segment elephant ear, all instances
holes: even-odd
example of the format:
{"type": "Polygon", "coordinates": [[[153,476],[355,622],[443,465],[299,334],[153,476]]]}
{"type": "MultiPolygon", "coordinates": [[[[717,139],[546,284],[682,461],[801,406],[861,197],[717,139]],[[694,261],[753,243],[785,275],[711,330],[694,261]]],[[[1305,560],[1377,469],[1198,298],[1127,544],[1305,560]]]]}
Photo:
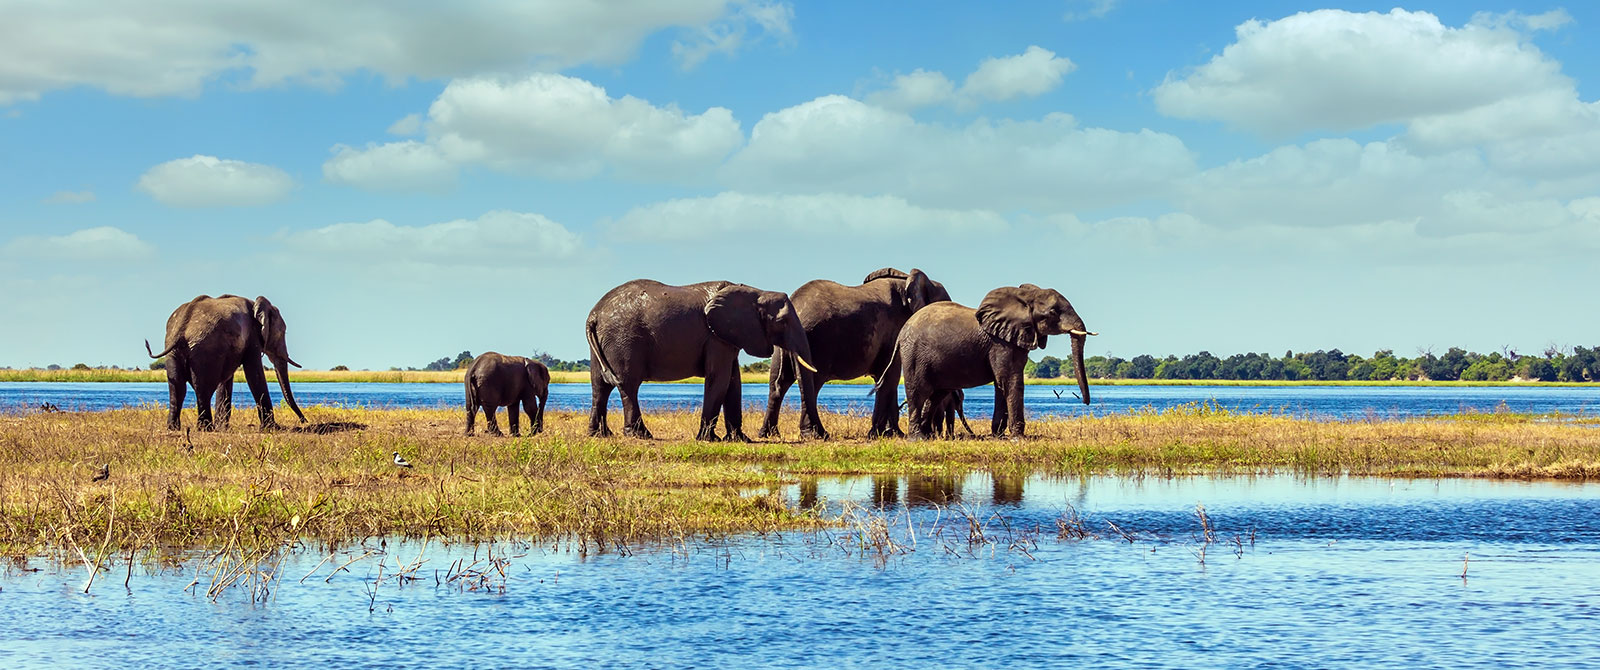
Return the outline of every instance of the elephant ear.
{"type": "Polygon", "coordinates": [[[1027,294],[1027,284],[1019,287],[1005,287],[994,289],[987,294],[976,310],[976,317],[984,331],[991,336],[1026,350],[1041,348],[1045,345],[1045,338],[1036,328],[1027,294]]]}
{"type": "Polygon", "coordinates": [[[264,296],[258,296],[253,303],[253,317],[259,325],[264,343],[272,343],[275,338],[274,322],[281,319],[278,309],[264,296]]]}
{"type": "Polygon", "coordinates": [[[771,357],[774,348],[767,338],[762,315],[757,305],[759,290],[740,284],[727,284],[710,295],[704,307],[708,327],[713,335],[756,357],[771,357]]]}
{"type": "Polygon", "coordinates": [[[885,267],[868,274],[862,282],[864,284],[869,283],[875,280],[884,278],[895,279],[903,279],[907,277],[906,273],[891,267],[885,267]]]}
{"type": "Polygon", "coordinates": [[[929,295],[933,284],[926,274],[914,267],[907,276],[905,290],[903,296],[905,306],[913,313],[917,312],[931,302],[929,295]]]}

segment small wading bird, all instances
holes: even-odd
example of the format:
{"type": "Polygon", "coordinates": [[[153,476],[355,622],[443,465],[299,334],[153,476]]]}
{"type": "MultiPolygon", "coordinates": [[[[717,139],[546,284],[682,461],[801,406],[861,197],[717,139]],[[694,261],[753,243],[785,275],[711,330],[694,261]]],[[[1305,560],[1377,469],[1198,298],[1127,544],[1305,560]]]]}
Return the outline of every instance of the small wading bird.
{"type": "Polygon", "coordinates": [[[396,451],[393,454],[393,461],[396,466],[407,468],[412,468],[413,466],[407,461],[396,451]]]}
{"type": "Polygon", "coordinates": [[[109,464],[106,462],[92,478],[93,483],[106,480],[109,478],[109,464]]]}

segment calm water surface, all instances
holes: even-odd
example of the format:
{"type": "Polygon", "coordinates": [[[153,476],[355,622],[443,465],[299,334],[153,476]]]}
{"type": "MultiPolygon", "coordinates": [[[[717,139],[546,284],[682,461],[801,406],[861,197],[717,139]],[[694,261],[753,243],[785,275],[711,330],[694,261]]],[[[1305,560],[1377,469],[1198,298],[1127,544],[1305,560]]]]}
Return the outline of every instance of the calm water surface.
{"type": "MultiPolygon", "coordinates": [[[[1083,406],[1074,396],[1075,386],[1027,386],[1025,403],[1030,416],[1101,414],[1210,401],[1230,409],[1329,418],[1391,418],[1460,412],[1464,410],[1492,411],[1502,405],[1512,412],[1592,414],[1600,410],[1600,385],[1589,387],[1361,387],[1091,386],[1093,405],[1083,406]]],[[[19,412],[49,402],[64,409],[92,410],[167,403],[165,383],[92,383],[0,382],[0,411],[19,412]]],[[[462,407],[463,388],[459,384],[303,383],[292,386],[302,406],[318,404],[399,408],[462,407]]],[[[646,411],[700,407],[703,387],[696,384],[645,384],[640,399],[646,411]]],[[[867,385],[825,384],[818,399],[823,408],[834,412],[870,414],[872,401],[867,385]]],[[[549,404],[551,411],[588,411],[591,394],[589,384],[552,384],[549,404]]],[[[964,409],[969,417],[992,417],[993,387],[969,389],[964,409]]],[[[748,412],[764,411],[768,391],[765,384],[745,384],[742,393],[748,412]]],[[[785,429],[797,423],[798,392],[792,389],[786,397],[785,429]]],[[[238,384],[234,401],[248,413],[252,402],[245,385],[238,384]]],[[[613,408],[621,410],[617,392],[610,397],[613,408]]],[[[185,404],[192,407],[195,399],[191,390],[185,404]]],[[[275,400],[282,402],[275,385],[272,391],[275,400]]]]}
{"type": "Polygon", "coordinates": [[[352,664],[356,665],[742,667],[1062,667],[1598,667],[1600,657],[1600,486],[1448,480],[1221,478],[998,479],[978,473],[967,477],[867,477],[817,480],[787,487],[789,498],[838,510],[853,502],[856,528],[886,528],[893,551],[862,551],[862,534],[848,527],[823,533],[733,538],[596,555],[548,546],[497,545],[510,558],[505,579],[477,592],[434,583],[457,559],[485,558],[487,547],[429,545],[419,580],[404,586],[377,578],[419,555],[417,543],[371,541],[345,550],[301,584],[326,554],[310,547],[288,556],[274,600],[259,604],[237,589],[215,601],[183,591],[196,571],[136,572],[128,592],[118,571],[83,596],[81,569],[0,572],[0,667],[352,664]],[[1055,523],[1070,509],[1101,539],[1057,540],[1055,523]],[[1204,503],[1218,542],[1203,543],[1196,503],[1204,503]],[[331,566],[370,550],[382,551],[334,575],[331,566]],[[1113,523],[1134,539],[1131,544],[1109,529],[1113,523]]]}

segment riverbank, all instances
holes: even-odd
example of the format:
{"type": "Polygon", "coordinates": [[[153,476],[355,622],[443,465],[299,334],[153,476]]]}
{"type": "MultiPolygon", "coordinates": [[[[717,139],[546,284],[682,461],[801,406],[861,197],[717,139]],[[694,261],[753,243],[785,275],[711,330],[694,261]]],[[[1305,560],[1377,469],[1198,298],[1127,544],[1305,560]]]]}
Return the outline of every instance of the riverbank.
{"type": "MultiPolygon", "coordinates": [[[[1237,387],[1306,387],[1329,386],[1365,387],[1505,387],[1528,388],[1588,387],[1600,388],[1600,384],[1576,382],[1486,381],[1422,381],[1400,380],[1375,381],[1185,380],[1148,379],[1091,379],[1090,384],[1096,386],[1214,386],[1237,387]]],[[[439,371],[292,370],[290,374],[291,383],[341,382],[349,383],[462,383],[464,372],[460,370],[439,371]]],[[[165,372],[160,370],[80,369],[50,370],[32,368],[28,369],[0,369],[0,382],[166,382],[165,372]]],[[[552,383],[590,383],[588,371],[551,371],[552,383]]],[[[1052,386],[1076,386],[1076,381],[1071,376],[1047,379],[1027,378],[1027,385],[1052,386]]],[[[742,383],[767,384],[769,379],[768,373],[741,373],[742,383]]],[[[869,385],[873,383],[869,376],[829,383],[869,385]]],[[[701,384],[701,378],[689,378],[675,383],[701,384]]],[[[235,383],[245,383],[243,372],[235,373],[235,383]]],[[[268,380],[273,381],[269,369],[268,380]]]]}
{"type": "Polygon", "coordinates": [[[0,553],[17,554],[45,549],[91,554],[120,547],[193,547],[308,538],[335,544],[372,536],[580,538],[602,544],[816,527],[830,521],[787,503],[779,488],[811,475],[870,474],[1043,473],[1064,476],[1102,473],[1148,475],[1293,473],[1307,475],[1600,479],[1600,420],[1587,418],[1476,413],[1429,420],[1332,422],[1224,411],[1202,404],[1170,410],[1032,422],[1025,440],[866,440],[867,418],[837,415],[823,417],[838,440],[795,442],[790,422],[786,441],[729,444],[694,442],[697,415],[687,412],[652,414],[646,420],[659,440],[589,439],[585,413],[549,413],[546,433],[530,438],[464,437],[458,410],[375,410],[310,407],[307,417],[330,432],[257,432],[251,412],[236,412],[233,430],[224,433],[168,432],[162,410],[49,413],[0,418],[0,553]],[[395,450],[416,466],[410,470],[392,464],[395,450]],[[92,482],[102,463],[108,465],[109,479],[92,482]]]}

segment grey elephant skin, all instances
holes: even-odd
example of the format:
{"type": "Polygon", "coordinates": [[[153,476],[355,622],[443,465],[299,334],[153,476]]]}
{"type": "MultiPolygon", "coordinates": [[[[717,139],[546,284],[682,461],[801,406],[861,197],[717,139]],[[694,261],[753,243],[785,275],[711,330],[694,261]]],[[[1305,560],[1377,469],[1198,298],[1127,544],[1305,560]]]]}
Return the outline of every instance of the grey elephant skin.
{"type": "MultiPolygon", "coordinates": [[[[815,373],[794,365],[782,350],[773,357],[769,374],[769,397],[760,437],[777,437],[779,417],[784,395],[799,377],[803,406],[798,429],[802,437],[825,439],[829,436],[820,420],[817,399],[821,385],[831,381],[870,376],[876,381],[884,376],[893,358],[895,340],[904,324],[913,314],[930,304],[951,299],[946,289],[917,268],[905,273],[890,267],[871,272],[857,287],[826,280],[809,281],[794,292],[792,298],[811,349],[815,373]]],[[[877,387],[869,436],[900,436],[897,384],[877,387]]]]}
{"type": "Polygon", "coordinates": [[[740,349],[755,357],[772,357],[775,347],[796,355],[796,363],[806,367],[811,354],[805,332],[787,294],[722,281],[673,286],[642,278],[616,287],[602,297],[588,315],[585,328],[591,355],[592,408],[589,432],[593,437],[612,435],[605,417],[611,389],[619,389],[623,405],[625,435],[650,439],[651,434],[643,423],[637,389],[643,381],[672,381],[698,376],[704,377],[704,396],[697,440],[718,441],[715,430],[719,410],[724,416],[726,439],[749,441],[742,430],[738,353],[740,349]]]}
{"type": "Polygon", "coordinates": [[[168,357],[166,368],[169,390],[169,430],[180,428],[180,413],[186,394],[186,385],[192,385],[197,395],[196,409],[199,430],[226,429],[231,415],[233,375],[242,365],[250,392],[256,403],[262,429],[277,428],[262,362],[263,354],[272,361],[277,380],[285,401],[303,424],[306,420],[295,400],[288,379],[288,366],[300,367],[288,354],[286,344],[286,326],[278,308],[263,296],[252,301],[236,295],[209,296],[201,295],[175,309],[167,321],[164,349],[159,353],[151,352],[149,341],[144,342],[151,358],[168,357]]]}
{"type": "MultiPolygon", "coordinates": [[[[1082,402],[1089,404],[1090,397],[1083,360],[1084,339],[1091,334],[1069,301],[1056,290],[1025,284],[1017,287],[1002,287],[989,292],[976,309],[953,303],[933,304],[911,317],[902,330],[897,343],[897,356],[903,371],[912,438],[933,437],[949,393],[993,382],[995,390],[995,406],[991,432],[995,436],[1007,434],[1019,437],[1024,434],[1023,377],[1028,351],[1045,347],[1048,335],[1069,334],[1082,402]]],[[[894,384],[899,380],[886,376],[881,383],[894,384]]]]}
{"type": "Polygon", "coordinates": [[[528,416],[531,436],[542,432],[545,406],[548,398],[550,375],[547,367],[540,361],[520,356],[509,356],[490,351],[479,355],[468,365],[464,378],[466,410],[466,435],[473,435],[475,416],[481,407],[489,434],[497,436],[502,435],[495,417],[496,407],[508,407],[510,434],[519,436],[519,406],[528,416]]]}

